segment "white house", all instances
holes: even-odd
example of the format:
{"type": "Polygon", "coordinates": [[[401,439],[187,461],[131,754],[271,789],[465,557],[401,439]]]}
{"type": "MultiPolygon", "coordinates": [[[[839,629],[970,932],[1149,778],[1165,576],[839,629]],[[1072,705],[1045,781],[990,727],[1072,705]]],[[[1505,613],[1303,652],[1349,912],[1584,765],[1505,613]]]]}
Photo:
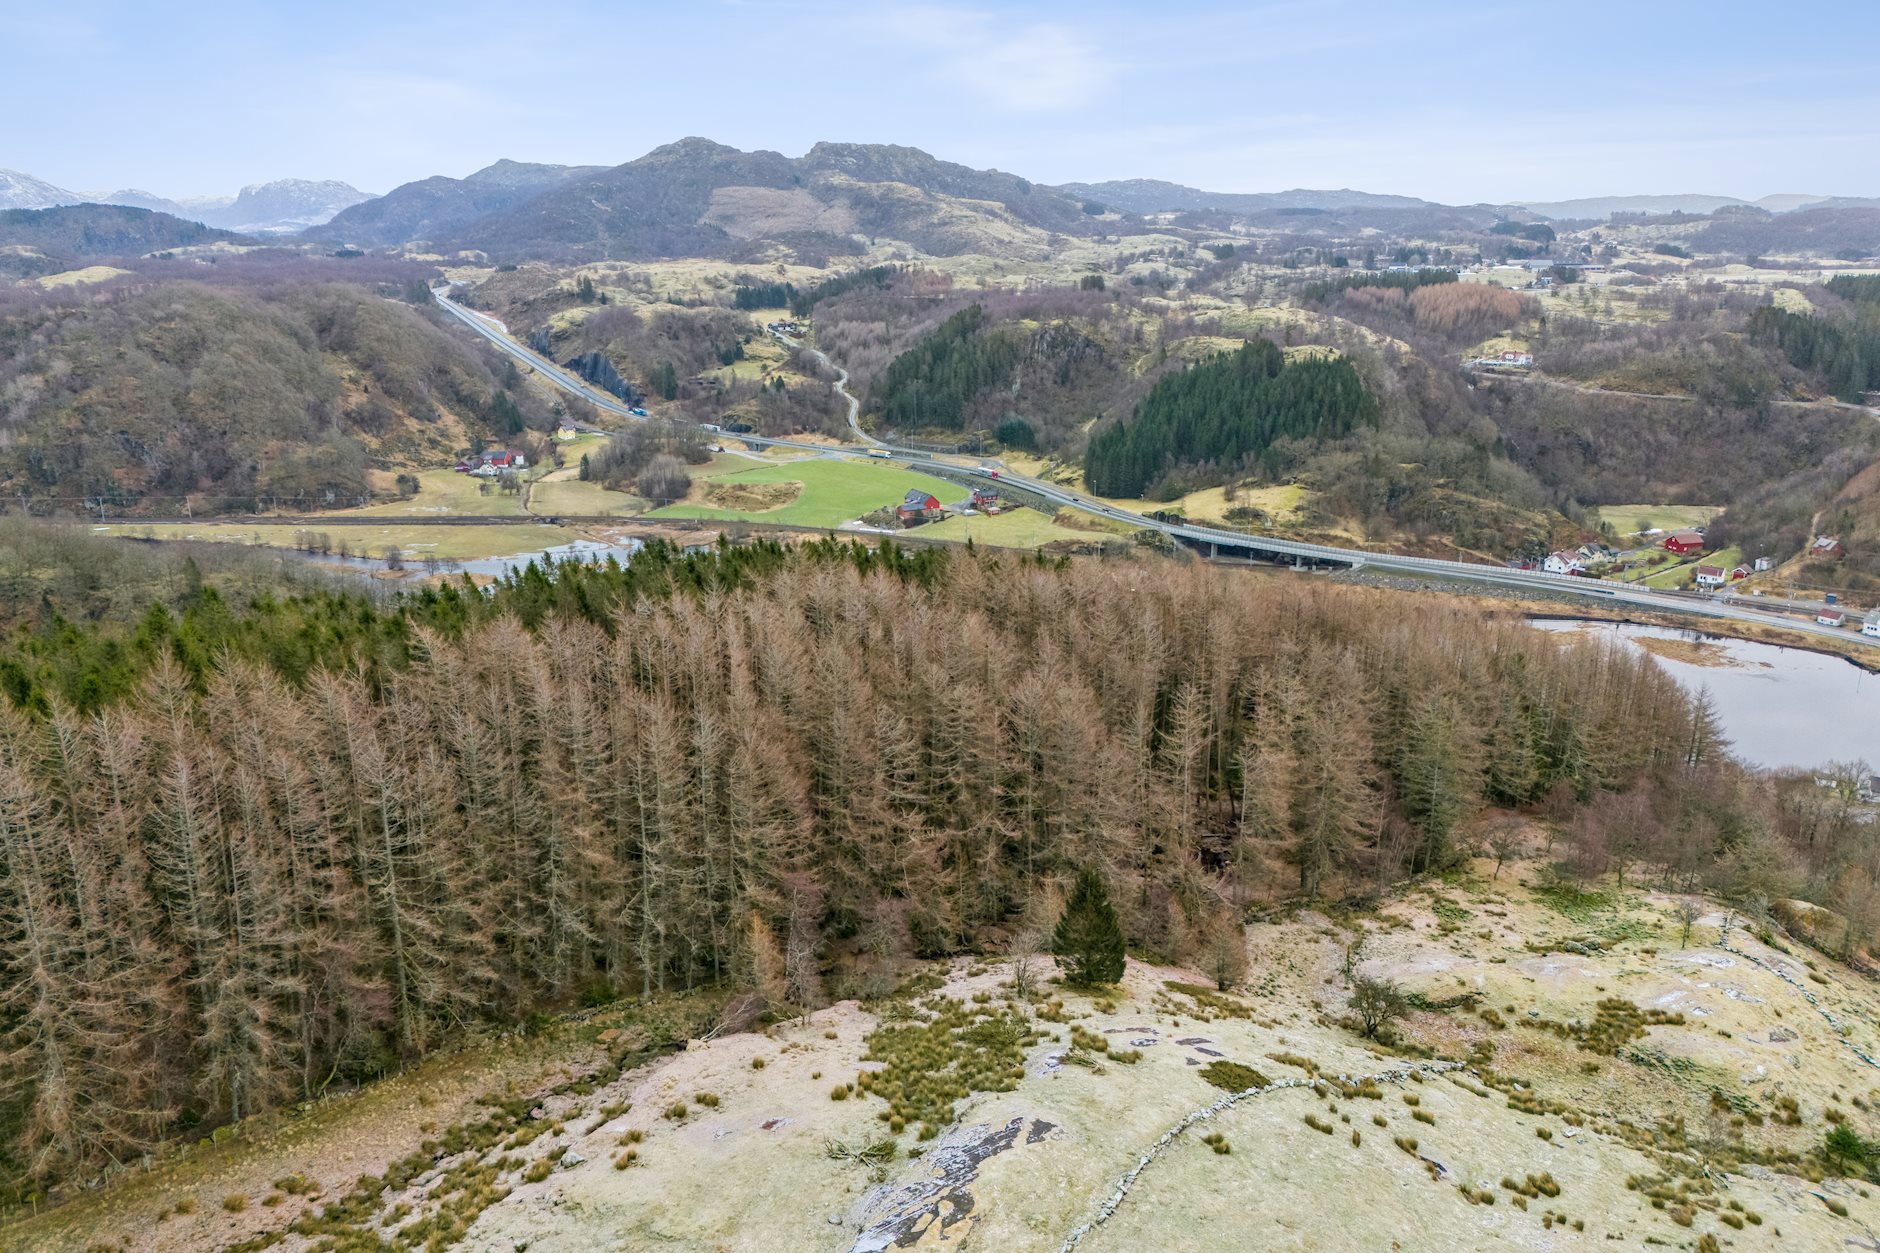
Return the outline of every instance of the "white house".
{"type": "Polygon", "coordinates": [[[1870,637],[1880,638],[1880,611],[1865,620],[1862,627],[1862,635],[1870,637]]]}
{"type": "Polygon", "coordinates": [[[1700,565],[1695,572],[1695,581],[1698,587],[1714,588],[1723,586],[1727,578],[1726,571],[1720,566],[1700,565]]]}
{"type": "Polygon", "coordinates": [[[1562,550],[1551,553],[1545,558],[1542,568],[1547,573],[1567,575],[1578,575],[1586,573],[1584,563],[1576,552],[1562,550]]]}
{"type": "Polygon", "coordinates": [[[1760,556],[1754,559],[1753,567],[1755,572],[1763,572],[1771,570],[1774,566],[1774,562],[1772,558],[1765,556],[1760,556]]]}

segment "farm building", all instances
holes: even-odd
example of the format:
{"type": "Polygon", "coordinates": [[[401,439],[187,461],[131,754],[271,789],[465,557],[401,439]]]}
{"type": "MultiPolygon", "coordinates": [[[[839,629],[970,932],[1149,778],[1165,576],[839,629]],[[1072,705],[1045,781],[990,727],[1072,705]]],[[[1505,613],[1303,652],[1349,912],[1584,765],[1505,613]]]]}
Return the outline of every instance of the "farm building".
{"type": "Polygon", "coordinates": [[[1838,537],[1822,535],[1815,538],[1808,551],[1808,556],[1812,558],[1840,559],[1845,556],[1844,546],[1838,537]]]}
{"type": "Polygon", "coordinates": [[[1680,530],[1666,537],[1662,546],[1666,550],[1679,555],[1687,555],[1702,551],[1705,545],[1704,537],[1695,531],[1689,530],[1680,530]]]}
{"type": "Polygon", "coordinates": [[[904,525],[916,525],[941,518],[944,512],[938,498],[919,489],[910,489],[903,501],[895,510],[897,519],[904,525]]]}
{"type": "Polygon", "coordinates": [[[523,470],[527,465],[526,454],[515,450],[488,450],[467,461],[459,462],[456,467],[457,471],[483,477],[494,477],[506,472],[523,470]]]}

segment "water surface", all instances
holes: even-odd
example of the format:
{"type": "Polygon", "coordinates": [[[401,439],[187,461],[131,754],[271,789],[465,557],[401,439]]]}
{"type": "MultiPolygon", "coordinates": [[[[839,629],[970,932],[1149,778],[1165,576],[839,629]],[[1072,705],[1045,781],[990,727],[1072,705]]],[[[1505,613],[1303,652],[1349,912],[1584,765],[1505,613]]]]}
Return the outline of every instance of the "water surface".
{"type": "Polygon", "coordinates": [[[1530,624],[1542,629],[1618,640],[1637,650],[1641,639],[1702,643],[1706,658],[1718,664],[1698,664],[1653,653],[1658,664],[1690,691],[1710,690],[1735,754],[1748,764],[1773,768],[1813,768],[1830,761],[1863,761],[1880,768],[1880,675],[1869,674],[1845,659],[1812,651],[1655,626],[1574,620],[1530,619],[1530,624]]]}

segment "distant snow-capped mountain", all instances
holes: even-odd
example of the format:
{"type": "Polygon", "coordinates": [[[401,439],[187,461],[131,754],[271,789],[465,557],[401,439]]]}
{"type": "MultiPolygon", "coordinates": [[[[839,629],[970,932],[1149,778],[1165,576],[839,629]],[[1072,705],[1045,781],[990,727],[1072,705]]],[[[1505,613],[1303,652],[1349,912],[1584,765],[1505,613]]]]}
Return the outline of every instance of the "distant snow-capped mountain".
{"type": "Polygon", "coordinates": [[[0,209],[39,209],[84,202],[86,197],[17,171],[0,168],[0,209]]]}
{"type": "MultiPolygon", "coordinates": [[[[286,233],[324,224],[344,209],[373,197],[344,182],[335,180],[284,179],[245,187],[227,207],[198,209],[195,214],[207,224],[248,233],[286,233]]],[[[179,210],[185,216],[191,215],[188,209],[179,210]]]]}
{"type": "Polygon", "coordinates": [[[212,226],[251,234],[290,233],[325,223],[346,207],[371,199],[371,195],[337,180],[286,179],[244,187],[238,196],[202,196],[173,199],[140,189],[122,189],[108,193],[83,193],[65,189],[18,171],[0,169],[0,209],[36,209],[83,203],[113,204],[147,209],[212,226]]]}

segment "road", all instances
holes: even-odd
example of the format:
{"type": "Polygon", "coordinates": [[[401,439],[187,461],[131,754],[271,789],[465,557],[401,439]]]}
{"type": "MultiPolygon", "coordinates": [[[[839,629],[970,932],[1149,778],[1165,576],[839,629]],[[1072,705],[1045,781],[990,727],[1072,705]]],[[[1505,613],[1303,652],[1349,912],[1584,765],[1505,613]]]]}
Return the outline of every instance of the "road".
{"type": "MultiPolygon", "coordinates": [[[[1460,580],[1500,587],[1572,595],[1594,603],[1719,619],[1776,628],[1879,648],[1880,640],[1843,628],[1822,627],[1815,622],[1746,608],[1724,600],[1687,593],[1662,592],[1583,578],[1481,564],[1319,545],[1186,523],[1159,522],[1052,483],[1019,475],[1001,467],[999,478],[1051,502],[1169,536],[1214,557],[1342,566],[1414,577],[1460,580]]],[[[447,289],[433,289],[438,306],[517,361],[527,364],[560,389],[588,400],[600,410],[638,421],[625,403],[555,365],[509,336],[500,322],[464,308],[449,298],[447,289]]],[[[850,422],[860,440],[901,460],[930,465],[939,464],[928,454],[891,445],[868,436],[859,426],[859,402],[846,389],[848,375],[819,351],[788,341],[822,360],[838,374],[837,390],[849,406],[850,422]]],[[[828,455],[832,450],[826,445],[736,433],[733,438],[753,446],[793,448],[828,455]]]]}

